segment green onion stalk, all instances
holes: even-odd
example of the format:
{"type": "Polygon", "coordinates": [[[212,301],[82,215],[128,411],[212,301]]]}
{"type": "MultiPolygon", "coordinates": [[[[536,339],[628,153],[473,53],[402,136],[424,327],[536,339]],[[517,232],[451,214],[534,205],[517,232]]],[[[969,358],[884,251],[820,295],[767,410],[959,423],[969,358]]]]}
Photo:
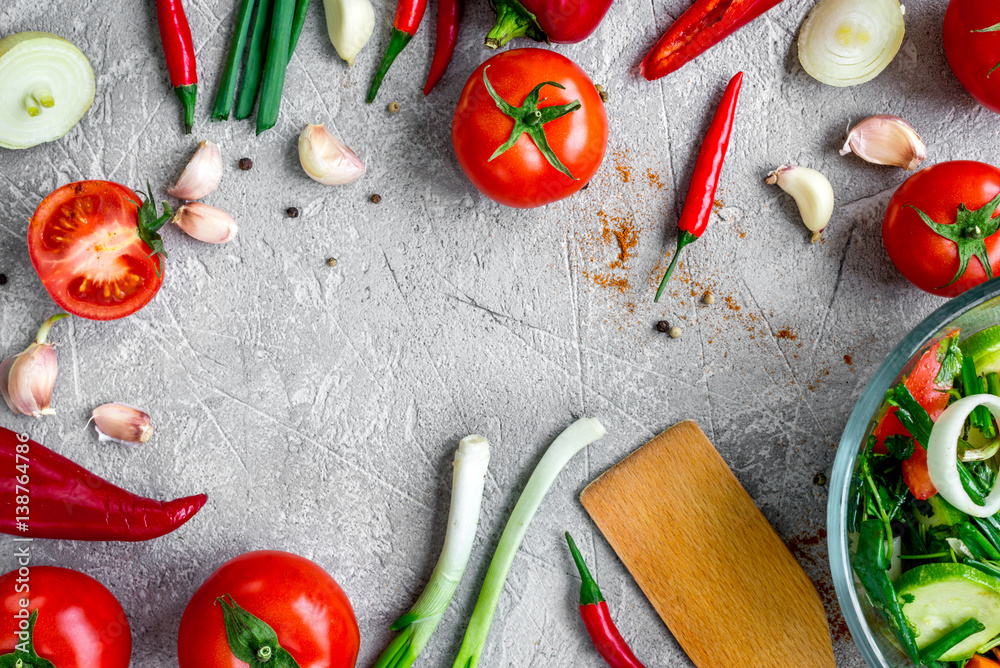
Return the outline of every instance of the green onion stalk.
{"type": "Polygon", "coordinates": [[[377,661],[374,668],[407,668],[412,665],[428,642],[442,619],[468,564],[476,534],[490,454],[488,440],[478,435],[471,435],[461,440],[455,454],[453,478],[453,488],[449,518],[443,549],[426,588],[410,610],[391,625],[391,629],[399,632],[377,661]]]}
{"type": "Polygon", "coordinates": [[[504,530],[488,571],[453,668],[475,668],[479,663],[500,596],[513,561],[531,522],[542,501],[558,475],[574,455],[587,446],[604,436],[607,431],[596,418],[582,418],[573,423],[553,441],[532,474],[515,507],[504,530]]]}

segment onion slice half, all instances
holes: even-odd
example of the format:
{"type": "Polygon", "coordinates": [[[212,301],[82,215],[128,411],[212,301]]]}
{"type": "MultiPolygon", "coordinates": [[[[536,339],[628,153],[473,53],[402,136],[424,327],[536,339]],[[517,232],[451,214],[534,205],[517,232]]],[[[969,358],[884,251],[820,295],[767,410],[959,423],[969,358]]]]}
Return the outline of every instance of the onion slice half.
{"type": "Polygon", "coordinates": [[[905,31],[903,16],[905,11],[898,0],[821,0],[813,9],[803,25],[798,38],[799,60],[806,72],[821,82],[832,86],[843,87],[857,85],[873,79],[889,65],[901,47],[905,31]]]}
{"type": "Polygon", "coordinates": [[[966,419],[977,406],[985,406],[996,420],[1000,421],[1000,396],[981,394],[963,398],[950,405],[941,415],[931,431],[927,451],[927,462],[931,481],[943,498],[960,511],[976,517],[990,517],[1000,511],[1000,486],[994,486],[982,505],[975,503],[964,489],[958,469],[958,445],[966,419]]]}

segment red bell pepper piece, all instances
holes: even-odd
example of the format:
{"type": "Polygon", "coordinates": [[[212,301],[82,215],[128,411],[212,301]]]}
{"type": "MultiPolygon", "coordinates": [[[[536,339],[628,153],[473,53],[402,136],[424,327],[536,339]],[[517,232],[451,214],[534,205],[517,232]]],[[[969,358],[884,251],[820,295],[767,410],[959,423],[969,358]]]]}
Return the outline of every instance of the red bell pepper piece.
{"type": "MultiPolygon", "coordinates": [[[[944,341],[960,334],[958,329],[943,339],[937,342],[921,356],[913,370],[905,380],[904,385],[918,402],[928,413],[932,420],[936,421],[948,406],[950,396],[948,392],[954,384],[952,380],[938,385],[937,379],[942,367],[942,357],[948,351],[941,348],[944,341]]],[[[931,482],[927,464],[927,452],[919,443],[915,443],[914,454],[902,464],[904,480],[915,497],[922,500],[932,497],[937,491],[931,482]]],[[[884,442],[888,436],[899,435],[911,436],[896,416],[897,407],[889,407],[873,431],[876,441],[875,452],[886,453],[884,442]]]]}
{"type": "Polygon", "coordinates": [[[196,58],[190,29],[181,0],[156,0],[157,19],[171,83],[183,106],[186,133],[190,134],[192,128],[197,86],[196,58]]]}
{"type": "Polygon", "coordinates": [[[676,252],[661,281],[654,298],[658,302],[677,264],[683,248],[698,239],[706,230],[713,207],[723,164],[727,153],[734,122],[736,108],[744,75],[740,71],[729,83],[702,143],[678,223],[679,232],[676,252]]]}
{"type": "Polygon", "coordinates": [[[567,531],[565,535],[582,580],[580,599],[580,613],[588,632],[595,647],[611,668],[645,668],[643,664],[637,659],[621,635],[611,618],[609,610],[597,584],[593,579],[581,555],[569,533],[567,531]]]}
{"type": "Polygon", "coordinates": [[[435,49],[428,78],[424,90],[424,95],[428,95],[443,76],[452,58],[457,42],[461,9],[461,0],[439,0],[436,33],[435,49]]]}
{"type": "Polygon", "coordinates": [[[96,541],[144,541],[170,533],[192,518],[208,501],[205,494],[164,502],[138,496],[115,486],[64,457],[25,437],[0,426],[0,533],[25,537],[96,541]]]}
{"type": "Polygon", "coordinates": [[[698,0],[671,25],[642,62],[640,69],[643,76],[650,81],[660,78],[676,70],[747,24],[782,2],[784,0],[698,0]]]}
{"type": "Polygon", "coordinates": [[[600,24],[611,5],[612,0],[492,0],[496,15],[496,23],[487,36],[485,44],[488,48],[497,49],[516,37],[526,36],[539,42],[577,43],[589,36],[600,24]]]}

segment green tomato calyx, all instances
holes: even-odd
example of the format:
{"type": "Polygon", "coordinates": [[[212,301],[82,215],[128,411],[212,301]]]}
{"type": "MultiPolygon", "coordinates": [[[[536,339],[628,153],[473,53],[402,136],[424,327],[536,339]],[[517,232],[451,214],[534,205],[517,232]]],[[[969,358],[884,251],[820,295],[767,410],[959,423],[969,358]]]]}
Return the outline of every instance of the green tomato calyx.
{"type": "Polygon", "coordinates": [[[966,273],[971,257],[976,256],[989,279],[994,277],[985,241],[1000,229],[1000,217],[994,219],[994,214],[1000,204],[1000,193],[989,202],[977,210],[969,210],[964,203],[958,205],[955,224],[943,224],[935,222],[924,212],[910,205],[905,205],[914,210],[925,224],[935,233],[955,243],[959,254],[959,268],[952,280],[941,288],[949,287],[966,273]]]}

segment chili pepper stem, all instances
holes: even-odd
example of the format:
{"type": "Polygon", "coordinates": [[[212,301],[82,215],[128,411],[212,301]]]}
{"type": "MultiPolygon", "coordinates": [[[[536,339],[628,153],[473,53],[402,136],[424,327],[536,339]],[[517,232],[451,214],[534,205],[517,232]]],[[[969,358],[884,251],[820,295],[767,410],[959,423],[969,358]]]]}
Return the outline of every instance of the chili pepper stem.
{"type": "Polygon", "coordinates": [[[580,605],[586,605],[597,604],[605,600],[602,595],[598,586],[591,575],[587,566],[583,558],[569,532],[565,532],[565,536],[569,546],[571,553],[579,571],[582,580],[580,598],[580,605]]]}
{"type": "Polygon", "coordinates": [[[654,302],[658,302],[664,290],[666,285],[678,263],[682,249],[697,239],[695,235],[687,231],[682,231],[678,237],[677,249],[660,283],[654,298],[654,302]]]}
{"type": "Polygon", "coordinates": [[[175,87],[175,93],[183,105],[186,134],[191,134],[194,118],[197,84],[185,85],[175,87]]]}
{"type": "Polygon", "coordinates": [[[412,38],[412,35],[405,32],[394,27],[391,36],[386,52],[376,73],[367,97],[367,102],[372,104],[378,92],[383,79],[396,58],[406,46],[412,38]]]}
{"type": "Polygon", "coordinates": [[[491,49],[496,49],[505,45],[512,39],[517,37],[526,36],[536,41],[549,43],[549,39],[538,23],[534,14],[529,11],[517,0],[493,0],[491,3],[496,14],[496,22],[486,37],[485,46],[491,49]]]}

